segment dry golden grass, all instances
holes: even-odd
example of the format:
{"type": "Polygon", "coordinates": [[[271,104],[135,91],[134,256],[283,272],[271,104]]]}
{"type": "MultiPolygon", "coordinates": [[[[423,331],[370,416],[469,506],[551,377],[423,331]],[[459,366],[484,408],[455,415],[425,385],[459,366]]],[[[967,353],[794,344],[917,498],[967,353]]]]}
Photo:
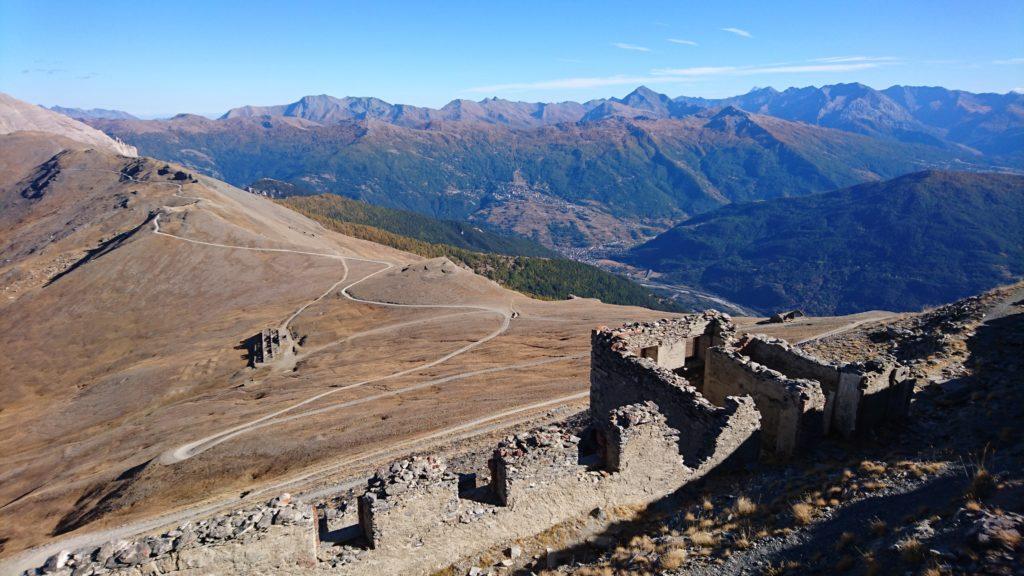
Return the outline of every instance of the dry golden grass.
{"type": "Polygon", "coordinates": [[[805,525],[810,523],[813,517],[813,507],[806,503],[797,503],[792,505],[791,510],[794,519],[798,524],[805,525]]]}
{"type": "Polygon", "coordinates": [[[714,506],[710,499],[706,498],[704,498],[702,504],[702,509],[707,512],[710,512],[714,510],[714,506]]]}
{"type": "Polygon", "coordinates": [[[907,461],[902,461],[897,463],[897,467],[906,471],[915,477],[919,479],[929,475],[933,475],[938,473],[945,469],[947,465],[943,462],[929,462],[907,461]]]}
{"type": "Polygon", "coordinates": [[[634,551],[638,551],[646,553],[654,552],[657,547],[654,541],[648,535],[639,535],[632,538],[629,543],[629,547],[634,551]]]}
{"type": "Polygon", "coordinates": [[[898,543],[900,550],[900,555],[903,561],[911,565],[919,565],[924,559],[925,550],[921,542],[914,538],[908,538],[898,543]]]}
{"type": "Polygon", "coordinates": [[[860,471],[867,474],[878,475],[884,474],[887,471],[886,463],[869,461],[865,460],[860,463],[859,468],[860,471]]]}
{"type": "Polygon", "coordinates": [[[718,542],[718,537],[708,531],[695,531],[689,535],[690,540],[694,545],[706,548],[715,546],[718,542]]]}
{"type": "Polygon", "coordinates": [[[664,554],[660,556],[659,561],[660,566],[665,569],[676,569],[680,567],[685,563],[687,556],[686,551],[682,548],[672,548],[664,554]]]}
{"type": "Polygon", "coordinates": [[[688,511],[684,516],[684,520],[689,523],[692,523],[696,521],[696,517],[693,513],[688,511]]]}
{"type": "Polygon", "coordinates": [[[995,533],[995,539],[1003,546],[1009,550],[1015,550],[1020,544],[1021,540],[1021,536],[1019,532],[1015,530],[1001,529],[995,533]]]}
{"type": "Polygon", "coordinates": [[[740,496],[736,501],[733,508],[734,512],[737,516],[748,516],[757,513],[758,505],[745,496],[740,496]]]}

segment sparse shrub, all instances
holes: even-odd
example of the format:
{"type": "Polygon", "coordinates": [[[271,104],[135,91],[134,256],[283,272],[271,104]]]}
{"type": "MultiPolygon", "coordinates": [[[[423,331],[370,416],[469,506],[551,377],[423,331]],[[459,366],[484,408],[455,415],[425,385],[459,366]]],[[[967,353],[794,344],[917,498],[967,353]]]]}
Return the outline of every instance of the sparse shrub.
{"type": "Polygon", "coordinates": [[[811,522],[813,514],[813,507],[806,503],[797,503],[792,505],[791,511],[795,521],[801,525],[806,525],[811,522]]]}
{"type": "Polygon", "coordinates": [[[841,572],[845,572],[849,570],[853,567],[855,562],[853,557],[849,555],[844,555],[836,562],[835,566],[836,570],[841,572]]]}
{"type": "Polygon", "coordinates": [[[669,569],[676,569],[682,566],[685,562],[687,556],[686,551],[682,548],[672,548],[659,558],[659,563],[662,568],[669,569]]]}
{"type": "Polygon", "coordinates": [[[745,496],[740,496],[736,501],[734,507],[734,513],[738,516],[748,516],[753,514],[757,511],[758,505],[745,496]]]}
{"type": "Polygon", "coordinates": [[[969,495],[977,499],[983,499],[991,495],[995,489],[996,485],[994,478],[987,470],[984,466],[979,466],[974,475],[969,490],[969,495]]]}
{"type": "Polygon", "coordinates": [[[869,526],[871,532],[875,535],[879,537],[884,536],[887,530],[887,523],[880,519],[876,518],[871,521],[869,526]]]}

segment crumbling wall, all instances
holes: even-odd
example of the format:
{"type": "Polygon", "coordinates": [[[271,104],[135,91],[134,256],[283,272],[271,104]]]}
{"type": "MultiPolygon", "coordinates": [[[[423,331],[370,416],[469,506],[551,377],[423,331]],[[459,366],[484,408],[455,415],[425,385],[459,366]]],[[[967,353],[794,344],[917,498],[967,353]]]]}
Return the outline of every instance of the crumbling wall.
{"type": "Polygon", "coordinates": [[[236,510],[194,523],[186,522],[169,531],[128,540],[111,541],[99,546],[86,546],[73,551],[62,551],[49,558],[44,566],[27,574],[52,574],[66,576],[74,574],[106,574],[130,576],[141,574],[212,574],[249,573],[304,574],[316,565],[316,536],[311,508],[292,500],[290,495],[284,494],[262,505],[236,510]]]}
{"type": "Polygon", "coordinates": [[[499,445],[489,462],[492,474],[492,489],[500,504],[513,509],[518,503],[530,497],[531,492],[544,489],[547,484],[575,475],[582,470],[586,471],[586,465],[579,462],[579,444],[580,438],[557,426],[550,426],[537,430],[505,438],[499,445]]]}
{"type": "Polygon", "coordinates": [[[825,396],[818,382],[811,380],[789,378],[781,373],[752,361],[733,348],[721,346],[709,349],[705,365],[704,393],[710,402],[722,404],[727,396],[750,395],[762,417],[762,432],[763,446],[770,451],[783,455],[788,455],[822,436],[825,429],[825,396]]]}
{"type": "Polygon", "coordinates": [[[437,524],[439,520],[454,517],[459,508],[458,475],[448,472],[443,461],[432,457],[415,457],[392,463],[388,469],[379,471],[369,481],[367,490],[358,500],[360,524],[371,548],[402,545],[421,536],[425,530],[437,524]]]}
{"type": "Polygon", "coordinates": [[[644,473],[649,470],[651,462],[677,462],[684,475],[692,475],[693,471],[686,468],[678,452],[679,432],[667,425],[664,416],[653,402],[625,406],[618,408],[611,413],[608,427],[604,434],[605,454],[604,463],[606,469],[613,472],[644,473]]]}
{"type": "Polygon", "coordinates": [[[842,368],[837,393],[837,406],[834,416],[835,427],[846,436],[866,433],[885,424],[904,420],[908,415],[915,382],[910,376],[909,369],[889,358],[882,358],[867,362],[850,364],[842,368]]]}

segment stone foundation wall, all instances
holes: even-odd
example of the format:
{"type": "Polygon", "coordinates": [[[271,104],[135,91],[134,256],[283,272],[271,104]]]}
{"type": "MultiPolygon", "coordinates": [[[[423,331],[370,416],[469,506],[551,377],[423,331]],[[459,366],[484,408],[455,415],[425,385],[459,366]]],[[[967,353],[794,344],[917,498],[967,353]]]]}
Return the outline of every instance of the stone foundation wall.
{"type": "Polygon", "coordinates": [[[434,526],[442,519],[455,517],[459,508],[458,477],[447,471],[443,461],[430,457],[418,457],[393,463],[388,469],[379,471],[368,481],[368,489],[358,500],[360,524],[370,547],[375,548],[401,546],[420,537],[424,531],[434,526]]]}
{"type": "Polygon", "coordinates": [[[752,361],[734,349],[720,346],[709,349],[705,365],[704,394],[712,403],[724,403],[727,396],[749,395],[753,400],[762,419],[762,440],[765,449],[786,456],[816,440],[825,433],[825,395],[816,381],[790,378],[776,371],[752,361]]]}
{"type": "Polygon", "coordinates": [[[489,462],[492,474],[491,487],[500,504],[513,509],[518,503],[529,497],[531,493],[554,481],[573,476],[586,471],[587,466],[579,462],[579,438],[555,425],[528,433],[509,437],[502,441],[489,462]]]}

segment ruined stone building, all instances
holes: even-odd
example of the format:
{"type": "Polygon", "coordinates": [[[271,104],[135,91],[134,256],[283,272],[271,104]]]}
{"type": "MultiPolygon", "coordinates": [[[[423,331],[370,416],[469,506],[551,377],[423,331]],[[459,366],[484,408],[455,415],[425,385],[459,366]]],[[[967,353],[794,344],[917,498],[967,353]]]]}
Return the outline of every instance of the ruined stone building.
{"type": "MultiPolygon", "coordinates": [[[[580,437],[564,426],[550,426],[501,440],[489,461],[491,480],[487,487],[464,482],[437,457],[417,457],[396,462],[376,473],[358,500],[358,525],[350,532],[362,535],[366,553],[328,569],[331,574],[426,574],[443,568],[458,558],[541,533],[556,524],[581,517],[598,508],[648,505],[717,470],[754,467],[762,456],[790,457],[827,434],[849,437],[906,417],[914,384],[904,367],[887,358],[864,364],[834,365],[811,356],[781,340],[760,336],[738,337],[728,315],[712,311],[667,320],[596,329],[591,333],[590,426],[580,437]]],[[[280,340],[273,329],[261,332],[261,363],[278,355],[280,340]]],[[[284,562],[252,568],[280,573],[305,573],[303,568],[284,562]]],[[[293,531],[280,539],[282,559],[296,557],[293,531]]],[[[316,530],[308,531],[308,548],[315,551],[319,543],[316,530]]]]}
{"type": "Polygon", "coordinates": [[[255,338],[252,350],[252,362],[254,366],[258,366],[272,362],[280,356],[281,352],[282,339],[277,328],[265,328],[255,338]]]}

